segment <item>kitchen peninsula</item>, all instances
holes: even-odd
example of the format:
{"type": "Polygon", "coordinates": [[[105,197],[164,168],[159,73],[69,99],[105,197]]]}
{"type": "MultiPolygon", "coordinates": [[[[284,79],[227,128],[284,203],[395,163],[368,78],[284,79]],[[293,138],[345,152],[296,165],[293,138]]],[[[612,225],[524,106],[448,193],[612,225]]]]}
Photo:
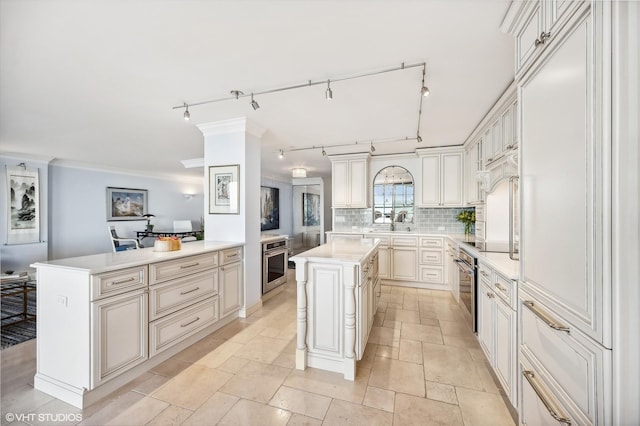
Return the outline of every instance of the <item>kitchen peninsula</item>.
{"type": "Polygon", "coordinates": [[[243,273],[243,243],[200,241],[183,245],[181,251],[157,252],[150,248],[114,253],[107,253],[36,263],[38,287],[37,364],[34,387],[79,408],[84,408],[234,319],[243,303],[244,286],[243,273]]]}
{"type": "Polygon", "coordinates": [[[367,342],[380,296],[380,282],[378,276],[378,249],[379,241],[375,239],[360,239],[350,241],[330,242],[290,258],[296,264],[297,298],[297,330],[296,369],[304,370],[307,366],[342,373],[347,380],[355,380],[356,361],[361,359],[367,342]]]}

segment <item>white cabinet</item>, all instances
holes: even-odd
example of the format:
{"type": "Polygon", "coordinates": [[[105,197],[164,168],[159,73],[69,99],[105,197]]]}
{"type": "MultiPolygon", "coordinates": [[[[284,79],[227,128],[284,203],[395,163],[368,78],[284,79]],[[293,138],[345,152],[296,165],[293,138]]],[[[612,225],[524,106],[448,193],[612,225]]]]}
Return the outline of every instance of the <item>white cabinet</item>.
{"type": "Polygon", "coordinates": [[[369,165],[369,154],[351,154],[347,155],[331,156],[332,168],[332,207],[337,208],[369,208],[369,199],[368,194],[370,190],[368,185],[369,165]]]}
{"type": "Polygon", "coordinates": [[[145,361],[148,357],[148,341],[147,336],[148,324],[147,320],[148,310],[148,295],[146,290],[137,290],[95,301],[91,304],[92,326],[96,338],[93,339],[92,358],[92,388],[101,384],[105,381],[124,372],[145,361]]]}
{"type": "Polygon", "coordinates": [[[419,271],[418,280],[431,285],[435,285],[433,288],[440,286],[444,289],[445,281],[443,237],[420,236],[419,241],[419,271]]]}
{"type": "Polygon", "coordinates": [[[451,290],[452,294],[457,302],[460,302],[460,297],[459,274],[457,265],[455,261],[458,257],[458,244],[453,240],[447,238],[447,247],[444,255],[444,259],[446,271],[446,282],[451,290]]]}
{"type": "Polygon", "coordinates": [[[477,300],[477,332],[478,340],[503,388],[513,405],[517,408],[517,379],[516,375],[518,346],[516,341],[517,319],[515,307],[516,300],[511,298],[515,293],[515,282],[507,279],[485,264],[479,263],[478,267],[479,273],[477,300]]]}
{"type": "Polygon", "coordinates": [[[605,251],[606,218],[611,216],[606,209],[606,192],[611,182],[600,163],[606,156],[602,136],[598,133],[603,121],[600,109],[599,92],[594,91],[596,74],[600,73],[598,63],[593,61],[598,53],[593,47],[599,45],[594,39],[594,18],[587,11],[572,25],[565,38],[556,40],[555,49],[544,59],[544,66],[536,67],[522,82],[520,93],[522,112],[521,135],[521,176],[520,181],[522,216],[521,234],[523,285],[532,295],[550,306],[554,312],[580,330],[605,346],[611,347],[610,286],[604,286],[605,251]],[[569,231],[571,238],[557,238],[569,231]],[[563,74],[571,68],[571,76],[563,74]]]}
{"type": "Polygon", "coordinates": [[[463,206],[463,151],[460,149],[427,149],[416,150],[420,158],[421,164],[421,174],[419,183],[420,195],[418,207],[438,207],[463,206]]]}
{"type": "Polygon", "coordinates": [[[297,300],[297,321],[296,368],[304,370],[307,366],[342,373],[347,380],[355,380],[356,361],[362,359],[379,299],[379,281],[377,277],[377,245],[371,240],[332,242],[327,245],[310,250],[292,258],[296,262],[297,300]],[[346,253],[347,259],[341,258],[340,253],[346,253]],[[340,245],[340,250],[333,246],[340,245]]]}
{"type": "Polygon", "coordinates": [[[230,254],[225,255],[225,251],[221,252],[221,256],[233,259],[237,261],[230,263],[222,264],[219,269],[220,312],[221,318],[225,317],[238,310],[243,306],[242,264],[239,260],[242,258],[236,254],[243,249],[233,249],[230,254]]]}
{"type": "Polygon", "coordinates": [[[410,247],[394,246],[390,248],[391,254],[391,279],[405,281],[416,281],[416,275],[418,263],[418,249],[410,247]]]}
{"type": "Polygon", "coordinates": [[[484,161],[482,147],[482,138],[479,138],[468,147],[465,153],[465,191],[467,204],[476,204],[484,202],[484,191],[481,190],[480,182],[477,177],[477,172],[482,171],[484,161]]]}
{"type": "Polygon", "coordinates": [[[500,112],[498,116],[486,133],[484,138],[485,168],[490,164],[502,158],[513,150],[517,148],[516,122],[517,110],[517,102],[514,100],[511,104],[507,105],[504,110],[500,112]]]}
{"type": "Polygon", "coordinates": [[[546,48],[553,45],[574,12],[584,5],[584,0],[537,0],[525,2],[513,2],[508,12],[502,27],[505,32],[510,32],[515,36],[516,58],[515,66],[516,76],[522,75],[528,68],[534,64],[546,48]]]}

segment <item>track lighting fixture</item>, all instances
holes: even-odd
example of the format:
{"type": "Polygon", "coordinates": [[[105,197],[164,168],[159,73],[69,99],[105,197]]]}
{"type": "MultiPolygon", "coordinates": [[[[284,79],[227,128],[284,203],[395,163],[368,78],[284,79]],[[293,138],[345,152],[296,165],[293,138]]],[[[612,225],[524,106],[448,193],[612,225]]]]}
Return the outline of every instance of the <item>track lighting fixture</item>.
{"type": "Polygon", "coordinates": [[[333,98],[332,90],[330,87],[330,80],[327,80],[326,98],[328,100],[332,100],[333,98]]]}
{"type": "Polygon", "coordinates": [[[232,90],[231,89],[230,94],[234,96],[236,100],[240,98],[239,97],[244,95],[244,92],[243,92],[239,90],[232,90]]]}
{"type": "Polygon", "coordinates": [[[327,154],[323,146],[322,151],[322,156],[327,156],[327,154]]]}
{"type": "Polygon", "coordinates": [[[373,143],[371,140],[370,150],[372,153],[375,152],[375,146],[374,148],[373,143]]]}
{"type": "Polygon", "coordinates": [[[257,101],[254,100],[253,93],[251,95],[251,100],[250,104],[254,111],[260,108],[260,106],[257,101]]]}
{"type": "Polygon", "coordinates": [[[188,104],[184,103],[185,111],[183,115],[185,121],[189,121],[190,119],[190,114],[188,104]]]}
{"type": "Polygon", "coordinates": [[[422,137],[418,134],[417,133],[417,137],[416,139],[418,143],[421,143],[422,141],[422,137]]]}
{"type": "Polygon", "coordinates": [[[280,149],[279,154],[279,158],[282,159],[284,158],[284,153],[283,149],[280,149]]]}
{"type": "Polygon", "coordinates": [[[425,97],[429,96],[430,92],[429,88],[425,85],[426,63],[423,67],[422,79],[422,83],[421,92],[422,96],[425,97]]]}

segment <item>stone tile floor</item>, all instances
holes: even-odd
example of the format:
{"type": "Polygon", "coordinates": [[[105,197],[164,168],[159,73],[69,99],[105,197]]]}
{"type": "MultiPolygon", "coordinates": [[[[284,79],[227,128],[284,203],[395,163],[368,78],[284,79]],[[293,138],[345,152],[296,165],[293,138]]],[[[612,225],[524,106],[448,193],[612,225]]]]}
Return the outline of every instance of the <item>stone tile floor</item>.
{"type": "Polygon", "coordinates": [[[35,370],[35,341],[27,342],[2,351],[2,393],[1,398],[2,424],[159,425],[395,425],[513,425],[514,422],[484,355],[455,301],[448,292],[383,286],[381,300],[363,359],[358,362],[356,380],[352,382],[343,379],[342,375],[309,368],[305,371],[295,370],[296,304],[294,276],[290,270],[289,282],[282,293],[265,302],[263,308],[246,319],[237,320],[155,367],[101,401],[83,411],[33,389],[33,377],[35,370]],[[62,421],[41,421],[39,414],[63,414],[62,421]],[[27,421],[12,421],[8,414],[29,414],[27,421]]]}

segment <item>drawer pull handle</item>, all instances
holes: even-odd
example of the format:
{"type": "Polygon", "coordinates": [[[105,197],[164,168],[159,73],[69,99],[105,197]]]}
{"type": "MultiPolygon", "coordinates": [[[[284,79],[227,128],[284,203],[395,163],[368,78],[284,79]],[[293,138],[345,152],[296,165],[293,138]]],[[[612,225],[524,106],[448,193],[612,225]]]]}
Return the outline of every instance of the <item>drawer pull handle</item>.
{"type": "Polygon", "coordinates": [[[523,304],[527,307],[537,316],[551,328],[559,331],[563,331],[569,333],[571,328],[558,323],[554,320],[546,313],[536,306],[535,306],[533,301],[524,301],[523,304]]]}
{"type": "Polygon", "coordinates": [[[200,318],[199,317],[195,317],[197,318],[185,324],[181,324],[182,329],[183,328],[188,326],[200,320],[200,318]]]}
{"type": "Polygon", "coordinates": [[[571,419],[559,415],[547,399],[546,396],[534,381],[535,376],[533,372],[528,370],[524,370],[523,375],[531,386],[538,397],[542,402],[549,413],[554,419],[561,423],[568,425],[572,425],[571,419]]]}
{"type": "Polygon", "coordinates": [[[495,285],[495,287],[499,289],[501,291],[506,293],[507,291],[507,289],[499,284],[499,283],[496,282],[495,285]]]}
{"type": "Polygon", "coordinates": [[[196,288],[183,292],[180,292],[180,295],[185,295],[196,291],[200,289],[200,287],[196,287],[196,288]]]}
{"type": "Polygon", "coordinates": [[[116,281],[113,282],[113,285],[118,285],[134,281],[137,280],[133,277],[131,277],[129,278],[124,280],[116,281]]]}
{"type": "Polygon", "coordinates": [[[236,253],[232,254],[226,255],[227,258],[231,258],[239,256],[238,255],[237,251],[236,253]]]}
{"type": "Polygon", "coordinates": [[[194,263],[186,265],[181,265],[180,268],[183,269],[192,268],[190,267],[198,266],[199,264],[199,262],[195,262],[197,263],[194,263]]]}

